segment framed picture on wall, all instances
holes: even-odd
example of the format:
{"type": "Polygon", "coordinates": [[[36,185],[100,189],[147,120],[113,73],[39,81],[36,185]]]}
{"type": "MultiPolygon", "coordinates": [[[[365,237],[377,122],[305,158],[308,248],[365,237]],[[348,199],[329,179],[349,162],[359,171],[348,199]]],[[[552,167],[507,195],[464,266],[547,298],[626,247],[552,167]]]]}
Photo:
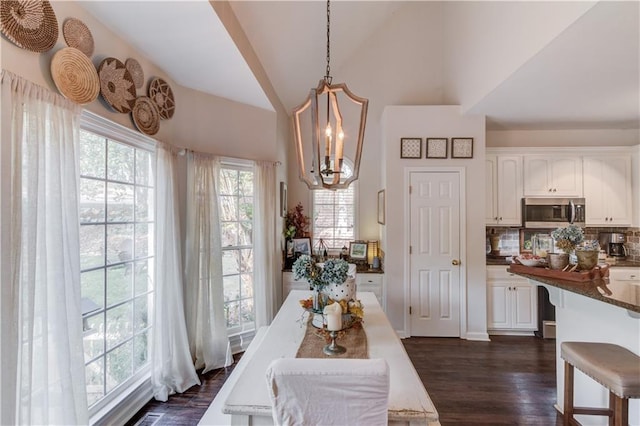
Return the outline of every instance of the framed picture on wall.
{"type": "Polygon", "coordinates": [[[284,182],[280,182],[280,215],[281,217],[285,217],[287,212],[287,184],[284,182]]]}
{"type": "Polygon", "coordinates": [[[473,158],[473,138],[452,138],[451,157],[454,158],[473,158]]]}
{"type": "Polygon", "coordinates": [[[385,224],[385,189],[378,191],[377,210],[377,220],[379,224],[385,224]]]}
{"type": "Polygon", "coordinates": [[[409,158],[420,159],[422,156],[422,138],[401,138],[401,158],[409,158]]]}
{"type": "Polygon", "coordinates": [[[426,158],[438,158],[442,159],[448,157],[448,138],[427,138],[426,158]]]}

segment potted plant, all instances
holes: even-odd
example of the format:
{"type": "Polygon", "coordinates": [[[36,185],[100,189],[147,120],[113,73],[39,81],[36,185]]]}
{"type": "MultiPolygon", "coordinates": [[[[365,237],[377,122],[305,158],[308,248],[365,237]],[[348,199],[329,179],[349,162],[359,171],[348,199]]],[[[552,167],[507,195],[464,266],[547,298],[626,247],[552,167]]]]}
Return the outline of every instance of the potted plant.
{"type": "Polygon", "coordinates": [[[555,241],[555,245],[565,253],[549,253],[549,267],[552,269],[563,269],[569,264],[569,253],[575,250],[576,246],[584,240],[584,234],[582,229],[574,224],[572,224],[567,227],[561,227],[554,230],[551,234],[552,237],[555,241]]]}
{"type": "Polygon", "coordinates": [[[309,283],[313,290],[313,308],[314,312],[321,312],[323,307],[320,295],[323,289],[330,285],[345,283],[349,266],[345,260],[341,259],[329,259],[323,264],[316,263],[312,257],[306,254],[300,256],[293,264],[293,271],[295,280],[306,279],[309,283]]]}
{"type": "Polygon", "coordinates": [[[578,268],[581,270],[591,270],[597,265],[598,261],[598,256],[600,248],[598,240],[586,240],[575,248],[575,253],[577,258],[578,268]]]}

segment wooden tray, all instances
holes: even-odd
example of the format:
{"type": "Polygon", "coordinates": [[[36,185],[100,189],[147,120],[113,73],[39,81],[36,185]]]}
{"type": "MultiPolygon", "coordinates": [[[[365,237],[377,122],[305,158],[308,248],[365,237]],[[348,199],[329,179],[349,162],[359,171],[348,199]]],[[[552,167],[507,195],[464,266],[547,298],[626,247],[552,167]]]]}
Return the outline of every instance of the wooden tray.
{"type": "Polygon", "coordinates": [[[608,276],[608,265],[604,267],[597,266],[588,271],[568,272],[560,270],[554,270],[542,267],[530,267],[514,263],[509,266],[508,271],[516,273],[522,273],[549,278],[553,278],[571,281],[582,282],[590,281],[608,276]]]}

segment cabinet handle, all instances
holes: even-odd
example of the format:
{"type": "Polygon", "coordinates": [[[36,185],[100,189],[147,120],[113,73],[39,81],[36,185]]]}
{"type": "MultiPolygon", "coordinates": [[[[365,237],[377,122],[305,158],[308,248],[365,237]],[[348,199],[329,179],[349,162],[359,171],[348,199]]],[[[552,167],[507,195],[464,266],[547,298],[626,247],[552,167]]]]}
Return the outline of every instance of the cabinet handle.
{"type": "Polygon", "coordinates": [[[499,217],[499,221],[502,221],[504,219],[501,217],[499,217]]]}
{"type": "Polygon", "coordinates": [[[499,217],[494,217],[494,221],[495,219],[497,222],[498,218],[499,217]]]}
{"type": "Polygon", "coordinates": [[[554,187],[553,192],[556,192],[556,188],[555,189],[554,187]]]}
{"type": "Polygon", "coordinates": [[[547,191],[552,192],[552,188],[548,188],[550,189],[547,191]]]}

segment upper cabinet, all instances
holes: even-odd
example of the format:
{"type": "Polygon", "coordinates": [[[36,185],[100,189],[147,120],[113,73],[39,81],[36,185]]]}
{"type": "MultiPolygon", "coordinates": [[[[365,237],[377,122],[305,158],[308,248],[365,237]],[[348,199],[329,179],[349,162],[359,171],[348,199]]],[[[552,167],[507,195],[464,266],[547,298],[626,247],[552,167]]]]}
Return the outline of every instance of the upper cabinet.
{"type": "Polygon", "coordinates": [[[582,166],[582,161],[581,157],[556,155],[528,155],[524,157],[524,197],[539,196],[564,197],[581,197],[583,193],[582,166]]]}
{"type": "Polygon", "coordinates": [[[486,205],[485,220],[487,225],[498,226],[518,226],[522,225],[521,200],[523,196],[522,169],[523,160],[522,156],[514,155],[498,155],[486,154],[486,205]]]}
{"type": "Polygon", "coordinates": [[[587,205],[586,212],[586,225],[591,226],[630,226],[632,222],[631,160],[630,156],[584,156],[584,193],[587,205]]]}

